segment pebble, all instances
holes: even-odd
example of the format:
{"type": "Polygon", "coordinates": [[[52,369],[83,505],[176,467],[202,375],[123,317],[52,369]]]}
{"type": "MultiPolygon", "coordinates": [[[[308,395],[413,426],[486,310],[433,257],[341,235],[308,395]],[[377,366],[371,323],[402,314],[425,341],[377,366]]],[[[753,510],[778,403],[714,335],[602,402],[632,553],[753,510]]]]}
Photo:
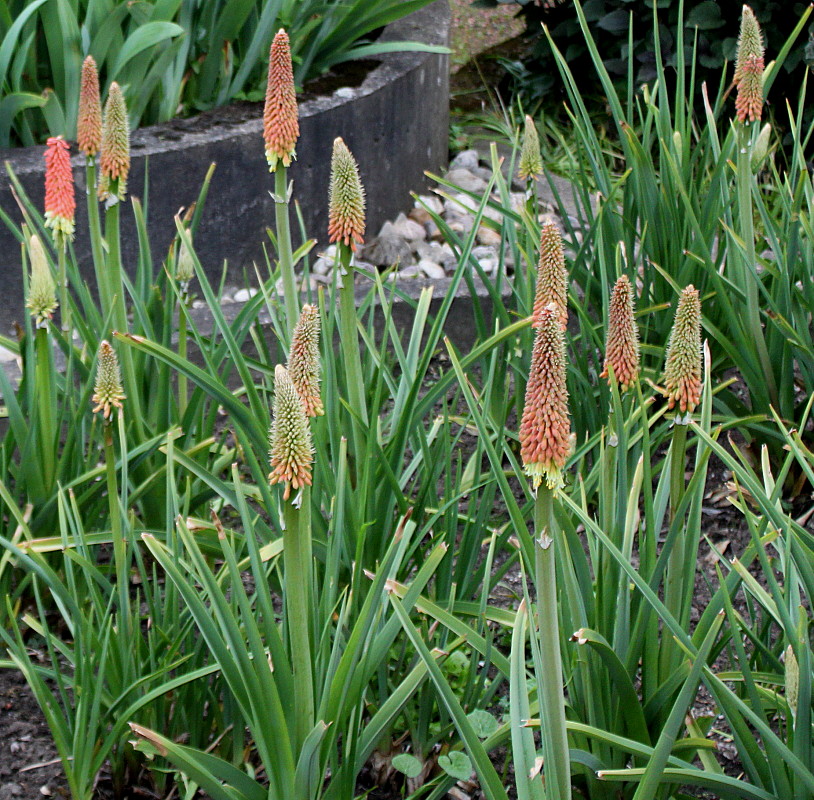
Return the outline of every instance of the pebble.
{"type": "Polygon", "coordinates": [[[333,260],[329,260],[323,256],[319,256],[311,267],[311,273],[320,276],[327,276],[333,267],[333,260]]]}
{"type": "Polygon", "coordinates": [[[466,169],[454,169],[447,173],[445,179],[459,188],[465,191],[476,193],[481,193],[487,188],[487,182],[466,169]]]}
{"type": "Polygon", "coordinates": [[[423,258],[418,264],[418,268],[429,278],[435,280],[445,278],[445,272],[442,266],[432,261],[423,258]]]}
{"type": "Polygon", "coordinates": [[[479,227],[476,237],[478,244],[485,246],[500,246],[501,242],[501,234],[483,225],[479,227]]]}
{"type": "Polygon", "coordinates": [[[416,198],[415,205],[416,209],[424,210],[424,207],[434,213],[440,215],[443,211],[443,203],[436,195],[421,195],[416,198]]]}
{"type": "Polygon", "coordinates": [[[403,269],[399,270],[397,274],[399,278],[414,278],[419,277],[420,273],[420,264],[418,265],[413,264],[408,266],[403,269]]]}
{"type": "Polygon", "coordinates": [[[394,232],[407,240],[425,240],[427,233],[423,225],[407,217],[404,213],[400,213],[393,223],[385,223],[383,231],[385,226],[391,225],[394,232]]]}
{"type": "Polygon", "coordinates": [[[246,302],[257,294],[258,290],[257,288],[243,288],[234,293],[234,302],[246,302]]]}
{"type": "Polygon", "coordinates": [[[479,164],[479,155],[477,150],[473,149],[469,149],[461,152],[455,156],[449,166],[450,170],[461,169],[471,170],[477,168],[479,164]]]}
{"type": "Polygon", "coordinates": [[[4,347],[0,346],[0,363],[7,363],[13,361],[17,358],[16,354],[10,350],[4,347]]]}

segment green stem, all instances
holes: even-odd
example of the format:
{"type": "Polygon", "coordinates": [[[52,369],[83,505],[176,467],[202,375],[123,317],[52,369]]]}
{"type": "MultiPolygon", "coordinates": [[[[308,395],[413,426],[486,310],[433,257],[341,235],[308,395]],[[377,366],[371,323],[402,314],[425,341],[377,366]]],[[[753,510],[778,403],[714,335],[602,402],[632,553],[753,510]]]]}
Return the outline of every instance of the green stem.
{"type": "Polygon", "coordinates": [[[61,325],[63,331],[69,331],[71,327],[70,318],[70,312],[68,288],[67,263],[66,254],[67,242],[63,234],[60,234],[57,245],[58,255],[58,266],[60,295],[61,325]]]}
{"type": "Polygon", "coordinates": [[[116,460],[113,442],[113,425],[111,420],[106,420],[104,424],[104,443],[109,511],[117,589],[119,597],[118,606],[118,611],[123,641],[130,642],[129,632],[130,622],[128,567],[126,557],[126,546],[122,524],[122,511],[120,506],[116,468],[116,460]]]}
{"type": "Polygon", "coordinates": [[[349,403],[353,414],[352,429],[357,470],[360,466],[366,442],[365,430],[368,424],[368,417],[365,399],[364,379],[360,356],[357,329],[357,313],[355,303],[354,276],[351,264],[352,251],[348,245],[340,242],[337,246],[337,257],[343,284],[340,293],[340,340],[342,349],[349,403]]]}
{"type": "Polygon", "coordinates": [[[558,604],[554,548],[555,522],[553,510],[553,492],[544,485],[537,490],[534,515],[535,529],[535,566],[540,652],[544,671],[538,678],[542,717],[546,722],[542,730],[545,756],[545,778],[548,796],[563,800],[571,797],[570,772],[570,760],[567,737],[558,616],[558,604]]]}
{"type": "Polygon", "coordinates": [[[295,325],[299,316],[299,302],[294,271],[290,229],[287,172],[285,167],[278,165],[275,174],[275,191],[273,196],[275,205],[275,220],[278,255],[282,275],[286,313],[286,328],[289,342],[295,325]]]}
{"type": "MultiPolygon", "coordinates": [[[[187,294],[184,290],[179,301],[179,329],[178,356],[186,362],[187,357],[187,310],[186,306],[187,298],[187,294]]],[[[178,372],[178,397],[179,419],[183,419],[186,410],[188,399],[188,387],[187,378],[185,374],[178,372]]]]}
{"type": "Polygon", "coordinates": [[[760,312],[758,284],[760,279],[756,271],[757,264],[751,191],[752,187],[751,156],[751,128],[743,124],[738,124],[737,184],[738,204],[742,239],[746,249],[746,261],[743,271],[743,287],[747,302],[747,327],[749,335],[754,342],[768,391],[771,404],[775,409],[780,410],[777,386],[760,319],[760,312]]]}
{"type": "Polygon", "coordinates": [[[310,517],[310,488],[302,487],[300,508],[288,500],[283,500],[283,509],[285,528],[283,536],[284,550],[284,596],[288,623],[292,670],[294,679],[295,733],[294,750],[298,753],[315,723],[313,677],[310,638],[310,627],[312,572],[312,552],[310,517]]]}
{"type": "Polygon", "coordinates": [[[53,486],[55,475],[55,466],[58,443],[56,439],[56,395],[54,379],[53,361],[47,327],[39,327],[35,333],[36,351],[36,361],[35,378],[41,436],[44,469],[43,483],[47,494],[53,486]]]}
{"type": "Polygon", "coordinates": [[[109,307],[110,298],[105,296],[106,288],[106,283],[104,279],[104,269],[105,269],[99,211],[99,206],[96,188],[97,179],[96,174],[96,163],[94,157],[88,157],[86,165],[86,188],[88,212],[89,231],[96,282],[102,308],[109,307]]]}

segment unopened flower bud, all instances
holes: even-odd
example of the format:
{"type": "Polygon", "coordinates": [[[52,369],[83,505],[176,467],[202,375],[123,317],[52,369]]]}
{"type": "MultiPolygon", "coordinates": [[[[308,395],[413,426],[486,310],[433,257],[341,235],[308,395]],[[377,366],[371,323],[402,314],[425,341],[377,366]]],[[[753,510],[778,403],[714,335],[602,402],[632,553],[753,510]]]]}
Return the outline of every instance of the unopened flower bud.
{"type": "Polygon", "coordinates": [[[519,435],[522,460],[526,474],[531,478],[535,490],[544,478],[549,489],[556,489],[562,485],[562,470],[572,450],[566,379],[566,365],[564,333],[560,321],[559,309],[553,303],[542,311],[532,353],[531,365],[519,435]]]}
{"type": "Polygon", "coordinates": [[[537,179],[543,175],[543,165],[540,150],[539,139],[535,124],[529,115],[526,115],[522,146],[518,166],[518,178],[525,181],[537,179]]]}
{"type": "Polygon", "coordinates": [[[743,123],[749,121],[758,121],[761,116],[763,101],[764,50],[761,29],[752,9],[744,4],[742,14],[740,31],[737,49],[734,81],[737,89],[736,112],[738,119],[743,123]]]}
{"type": "Polygon", "coordinates": [[[32,235],[29,241],[28,253],[31,266],[31,271],[26,306],[35,320],[36,327],[45,327],[47,319],[51,319],[58,306],[55,283],[49,267],[42,243],[38,236],[32,235]]]}
{"type": "Polygon", "coordinates": [[[785,696],[793,717],[796,720],[798,706],[799,690],[799,665],[791,645],[789,645],[785,652],[785,696]]]}
{"type": "Polygon", "coordinates": [[[338,137],[334,140],[332,157],[329,196],[329,220],[328,233],[330,242],[342,242],[354,251],[357,243],[363,243],[365,224],[365,197],[358,171],[358,167],[354,158],[342,139],[338,137]]]}
{"type": "Polygon", "coordinates": [[[668,408],[672,409],[677,403],[682,414],[692,413],[700,402],[702,367],[701,338],[701,306],[698,291],[690,284],[683,291],[680,297],[667,347],[665,368],[662,379],[665,385],[664,393],[668,400],[668,408]]]}
{"type": "Polygon", "coordinates": [[[273,416],[270,432],[270,459],[272,470],[269,476],[269,484],[285,483],[283,499],[288,500],[291,489],[297,490],[312,483],[311,468],[313,457],[313,451],[309,424],[299,394],[286,368],[278,364],[275,370],[275,392],[273,416]]]}
{"type": "Polygon", "coordinates": [[[264,130],[265,150],[270,172],[275,172],[279,161],[287,168],[296,156],[295,148],[299,133],[298,114],[289,39],[285,31],[281,28],[273,39],[270,50],[268,74],[264,111],[264,130]]]}
{"type": "Polygon", "coordinates": [[[100,160],[100,177],[98,193],[99,199],[112,204],[125,200],[128,174],[130,165],[129,126],[127,111],[123,94],[118,84],[114,82],[110,85],[105,110],[102,137],[102,150],[100,160]]]}
{"type": "Polygon", "coordinates": [[[639,353],[639,333],[634,314],[633,289],[627,276],[622,274],[616,282],[612,291],[609,309],[609,322],[606,343],[606,354],[603,373],[599,376],[610,380],[608,368],[612,368],[614,375],[623,392],[638,380],[640,364],[639,353]]]}
{"type": "Polygon", "coordinates": [[[107,420],[111,414],[112,407],[122,408],[122,400],[127,398],[123,389],[118,359],[114,350],[107,340],[103,340],[100,344],[98,355],[97,377],[92,402],[96,404],[93,409],[94,413],[103,411],[103,417],[107,420]]]}
{"type": "Polygon", "coordinates": [[[325,414],[319,391],[320,372],[319,351],[320,321],[318,310],[314,305],[305,304],[293,331],[287,367],[289,374],[302,402],[306,415],[312,417],[325,414]]]}
{"type": "Polygon", "coordinates": [[[568,278],[562,241],[557,225],[548,221],[542,226],[535,296],[532,315],[532,326],[538,328],[543,310],[551,304],[556,307],[559,323],[564,331],[568,320],[567,304],[567,292],[568,278]]]}
{"type": "Polygon", "coordinates": [[[89,157],[93,157],[100,151],[102,139],[102,113],[97,66],[92,56],[88,55],[85,59],[82,67],[77,126],[77,141],[79,148],[89,157]]]}
{"type": "Polygon", "coordinates": [[[75,198],[73,177],[68,144],[62,137],[52,137],[47,140],[47,149],[45,155],[46,166],[45,187],[45,226],[51,228],[55,244],[59,247],[64,245],[66,239],[72,239],[74,234],[75,198]]]}

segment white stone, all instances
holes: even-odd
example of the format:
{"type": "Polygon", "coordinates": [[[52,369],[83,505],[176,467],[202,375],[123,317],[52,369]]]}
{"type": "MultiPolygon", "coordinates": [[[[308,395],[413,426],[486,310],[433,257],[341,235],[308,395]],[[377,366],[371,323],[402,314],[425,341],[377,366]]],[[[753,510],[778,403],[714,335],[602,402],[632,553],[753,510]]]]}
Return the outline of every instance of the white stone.
{"type": "Polygon", "coordinates": [[[325,276],[333,269],[333,262],[322,256],[321,256],[316,259],[311,268],[311,272],[316,275],[325,276]]]}
{"type": "Polygon", "coordinates": [[[0,363],[7,363],[13,361],[17,358],[16,354],[12,351],[4,347],[0,346],[0,363]]]}
{"type": "Polygon", "coordinates": [[[490,273],[495,269],[496,265],[496,259],[484,258],[486,259],[480,259],[478,263],[485,273],[490,273]]]}
{"type": "Polygon", "coordinates": [[[234,302],[246,302],[258,293],[257,288],[243,288],[234,293],[234,302]]]}
{"type": "Polygon", "coordinates": [[[426,229],[419,223],[408,218],[404,213],[400,213],[396,219],[392,224],[392,230],[405,239],[409,241],[420,240],[424,240],[427,235],[426,229]]]}
{"type": "Polygon", "coordinates": [[[398,278],[415,278],[419,276],[420,272],[419,265],[409,265],[403,269],[398,271],[398,278]]]}
{"type": "Polygon", "coordinates": [[[443,203],[438,197],[431,195],[423,195],[418,196],[414,204],[416,208],[425,208],[432,212],[440,215],[443,211],[443,203]]]}
{"type": "Polygon", "coordinates": [[[445,272],[442,266],[427,259],[423,259],[418,263],[418,268],[429,278],[435,280],[440,279],[445,277],[445,272]]]}
{"type": "Polygon", "coordinates": [[[477,168],[479,164],[479,155],[477,150],[473,149],[469,149],[461,152],[455,156],[449,166],[450,170],[459,169],[466,169],[471,170],[477,168]]]}
{"type": "Polygon", "coordinates": [[[462,190],[477,193],[481,193],[487,188],[487,182],[466,169],[454,169],[446,174],[445,180],[462,190]]]}

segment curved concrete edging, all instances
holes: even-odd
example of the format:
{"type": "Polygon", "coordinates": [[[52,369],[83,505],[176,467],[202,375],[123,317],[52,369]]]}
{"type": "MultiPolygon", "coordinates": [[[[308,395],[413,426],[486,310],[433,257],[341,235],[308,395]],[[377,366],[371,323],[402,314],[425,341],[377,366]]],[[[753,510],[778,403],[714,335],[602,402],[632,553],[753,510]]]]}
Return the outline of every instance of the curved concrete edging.
{"type": "MultiPolygon", "coordinates": [[[[375,234],[383,222],[409,207],[409,193],[426,186],[425,169],[437,172],[446,164],[448,143],[449,87],[448,55],[404,52],[386,54],[358,88],[337,90],[330,95],[307,100],[300,105],[301,136],[297,146],[297,160],[288,171],[309,237],[325,239],[330,158],[333,139],[341,135],[357,158],[366,192],[368,236],[375,234]]],[[[268,241],[265,230],[273,221],[272,178],[265,163],[261,116],[237,122],[216,109],[198,117],[137,130],[132,134],[130,196],[143,197],[145,165],[149,164],[149,234],[156,270],[175,232],[173,215],[196,199],[210,162],[217,163],[195,243],[200,258],[214,282],[218,280],[225,260],[239,283],[244,267],[263,262],[263,244],[268,241]]],[[[427,44],[448,45],[450,15],[447,0],[440,0],[387,27],[379,41],[412,40],[427,44]]],[[[0,268],[7,301],[0,306],[0,332],[6,333],[24,311],[19,245],[5,226],[0,225],[0,268]]],[[[34,203],[41,206],[44,193],[43,147],[0,150],[0,159],[9,162],[34,203]]],[[[77,155],[73,160],[78,192],[76,253],[90,276],[84,184],[84,158],[77,155]]],[[[122,215],[122,250],[126,266],[133,267],[137,252],[135,227],[128,203],[122,215]]],[[[0,207],[15,220],[20,218],[5,170],[0,170],[0,207]]]]}

